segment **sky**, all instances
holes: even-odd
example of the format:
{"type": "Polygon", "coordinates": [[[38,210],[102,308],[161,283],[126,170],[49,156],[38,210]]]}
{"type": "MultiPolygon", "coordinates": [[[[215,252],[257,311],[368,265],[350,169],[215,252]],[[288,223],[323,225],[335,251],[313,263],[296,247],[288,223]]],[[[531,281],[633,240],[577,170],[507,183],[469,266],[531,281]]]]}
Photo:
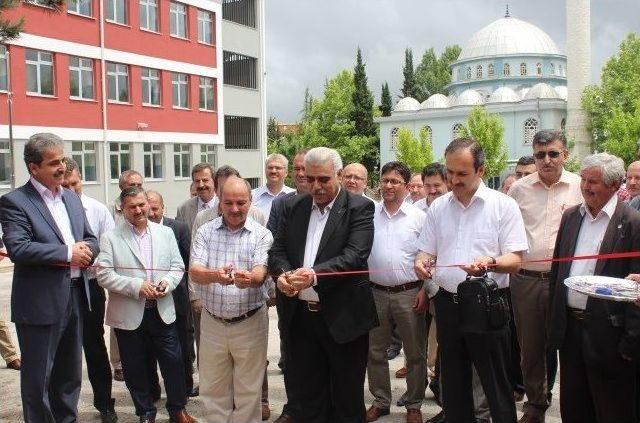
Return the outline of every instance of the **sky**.
{"type": "MultiPolygon", "coordinates": [[[[265,35],[267,83],[267,115],[276,117],[281,122],[294,122],[299,119],[305,90],[308,86],[315,98],[321,97],[325,80],[343,69],[353,69],[357,47],[362,49],[370,88],[379,104],[381,84],[387,80],[395,103],[400,93],[405,48],[412,48],[416,66],[426,49],[433,47],[439,55],[446,45],[457,44],[463,46],[474,33],[495,20],[504,16],[507,2],[512,16],[529,22],[541,28],[557,43],[561,51],[565,53],[565,2],[557,0],[409,0],[265,0],[265,35]]],[[[640,0],[591,0],[592,76],[594,84],[599,81],[600,71],[608,58],[615,54],[621,41],[630,32],[640,33],[640,0]]]]}

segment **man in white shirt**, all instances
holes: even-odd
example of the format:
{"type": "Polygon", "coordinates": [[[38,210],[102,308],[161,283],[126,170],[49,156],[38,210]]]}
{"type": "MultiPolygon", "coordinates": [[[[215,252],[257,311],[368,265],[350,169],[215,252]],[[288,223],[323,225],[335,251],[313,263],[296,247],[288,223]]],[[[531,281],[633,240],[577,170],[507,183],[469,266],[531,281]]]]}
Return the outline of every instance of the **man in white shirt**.
{"type": "Polygon", "coordinates": [[[265,162],[265,174],[267,181],[265,185],[252,190],[253,205],[261,210],[267,220],[269,216],[273,200],[278,197],[294,191],[294,189],[285,185],[284,182],[288,172],[288,159],[281,154],[275,153],[268,156],[265,162]]]}
{"type": "Polygon", "coordinates": [[[418,279],[413,269],[413,262],[418,251],[416,244],[424,223],[425,213],[404,201],[411,175],[407,166],[399,162],[389,162],[382,167],[380,185],[383,202],[376,204],[374,219],[374,241],[368,260],[369,268],[375,270],[369,274],[380,325],[369,332],[369,350],[367,371],[370,391],[375,398],[367,413],[367,422],[375,421],[381,416],[389,414],[391,401],[391,391],[387,353],[391,338],[392,329],[395,324],[404,349],[407,371],[407,392],[404,397],[404,404],[407,409],[406,422],[411,423],[422,423],[421,404],[424,398],[426,365],[425,353],[426,333],[426,322],[424,316],[428,301],[423,286],[423,281],[418,279]]]}
{"type": "MultiPolygon", "coordinates": [[[[86,276],[85,281],[88,293],[88,302],[82,302],[83,320],[83,345],[89,378],[94,394],[94,406],[100,412],[102,422],[116,423],[117,417],[114,408],[115,401],[112,397],[112,375],[104,337],[104,320],[106,296],[103,288],[98,285],[94,268],[89,268],[84,271],[86,276]]],[[[82,188],[82,178],[76,161],[70,157],[65,157],[66,169],[62,185],[79,195],[92,231],[98,239],[106,232],[114,228],[114,221],[108,209],[105,205],[83,193],[82,188]]]]}
{"type": "Polygon", "coordinates": [[[422,179],[421,173],[417,173],[412,176],[407,188],[410,195],[411,201],[414,204],[420,200],[425,198],[426,196],[422,179]]]}
{"type": "Polygon", "coordinates": [[[468,423],[474,421],[474,405],[472,391],[472,363],[477,370],[488,400],[492,418],[494,423],[516,423],[516,414],[512,388],[507,371],[510,335],[508,327],[483,333],[471,333],[460,330],[460,311],[457,299],[457,287],[467,275],[481,276],[488,270],[492,270],[489,274],[502,289],[508,285],[508,273],[518,271],[523,253],[528,247],[522,217],[514,200],[503,194],[486,187],[483,182],[485,157],[481,147],[474,139],[460,138],[451,142],[445,150],[447,174],[452,191],[437,199],[431,204],[418,244],[419,252],[414,263],[417,276],[426,279],[431,277],[440,288],[434,299],[441,364],[443,406],[448,423],[468,423]],[[457,267],[438,267],[457,264],[457,267]]]}

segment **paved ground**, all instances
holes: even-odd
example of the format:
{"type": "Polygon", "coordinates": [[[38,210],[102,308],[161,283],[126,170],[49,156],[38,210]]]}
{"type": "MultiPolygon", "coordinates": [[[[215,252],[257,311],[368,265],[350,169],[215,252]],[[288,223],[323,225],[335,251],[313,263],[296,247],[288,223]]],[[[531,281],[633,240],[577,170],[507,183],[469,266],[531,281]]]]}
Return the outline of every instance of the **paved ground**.
{"type": "MultiPolygon", "coordinates": [[[[273,421],[279,414],[285,399],[283,378],[276,365],[279,355],[279,343],[275,310],[271,309],[270,314],[270,333],[268,355],[270,364],[268,373],[272,414],[272,418],[268,421],[273,421]]],[[[19,373],[2,367],[0,371],[0,422],[7,423],[16,423],[22,421],[22,414],[20,398],[19,373]]],[[[113,388],[116,401],[116,410],[122,423],[137,422],[132,403],[123,382],[114,382],[113,388]]],[[[92,406],[92,392],[85,370],[79,407],[79,422],[99,422],[99,416],[92,406]]],[[[11,281],[11,273],[3,262],[0,271],[0,319],[9,321],[9,304],[11,281]]],[[[434,415],[440,411],[429,392],[422,409],[425,419],[434,415]]],[[[391,415],[380,419],[379,423],[404,422],[404,410],[393,406],[391,415]]],[[[187,410],[195,417],[201,416],[202,404],[198,398],[188,401],[187,410]]],[[[391,377],[394,402],[404,391],[404,381],[391,377]]],[[[546,423],[560,423],[560,419],[556,401],[555,400],[546,423]]],[[[168,421],[168,416],[163,408],[164,396],[159,404],[159,422],[168,421]]],[[[392,373],[402,365],[402,355],[390,362],[390,369],[392,373]]],[[[365,386],[367,406],[371,401],[371,396],[365,386]]],[[[557,399],[557,391],[553,394],[557,399]]],[[[14,341],[17,341],[14,333],[14,341]]]]}

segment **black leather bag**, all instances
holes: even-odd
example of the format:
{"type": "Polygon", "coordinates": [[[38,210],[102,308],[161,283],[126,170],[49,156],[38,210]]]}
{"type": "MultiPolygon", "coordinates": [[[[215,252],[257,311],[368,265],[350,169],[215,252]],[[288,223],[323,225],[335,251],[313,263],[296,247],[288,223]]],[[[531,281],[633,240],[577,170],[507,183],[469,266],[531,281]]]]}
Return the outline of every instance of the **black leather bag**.
{"type": "Polygon", "coordinates": [[[486,275],[482,277],[475,277],[467,276],[464,282],[460,283],[457,290],[457,299],[459,307],[460,329],[462,332],[473,333],[485,333],[504,329],[508,326],[510,319],[509,305],[506,300],[502,295],[496,282],[486,275]]]}

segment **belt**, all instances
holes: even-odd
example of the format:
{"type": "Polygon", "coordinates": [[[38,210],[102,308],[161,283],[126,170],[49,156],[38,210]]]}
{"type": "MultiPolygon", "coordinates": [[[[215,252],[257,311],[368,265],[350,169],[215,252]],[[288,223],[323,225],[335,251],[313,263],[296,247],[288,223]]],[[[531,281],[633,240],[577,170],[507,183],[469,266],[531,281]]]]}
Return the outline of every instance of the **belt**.
{"type": "Polygon", "coordinates": [[[205,308],[205,309],[210,316],[214,319],[220,322],[225,323],[237,323],[242,321],[252,316],[258,312],[263,306],[260,306],[247,312],[239,316],[231,318],[223,318],[216,316],[210,312],[210,311],[205,308]]]}
{"type": "Polygon", "coordinates": [[[397,293],[407,291],[422,286],[423,282],[424,281],[418,280],[410,282],[399,285],[391,286],[387,286],[381,285],[371,281],[370,282],[372,288],[389,293],[397,293]]]}
{"type": "Polygon", "coordinates": [[[524,269],[520,269],[517,274],[521,275],[546,280],[550,278],[551,272],[549,271],[536,271],[524,269]]]}
{"type": "Polygon", "coordinates": [[[587,317],[587,312],[584,310],[572,308],[568,307],[567,309],[569,313],[569,317],[570,316],[577,320],[582,321],[587,317]]]}
{"type": "Polygon", "coordinates": [[[71,278],[71,280],[70,287],[73,288],[83,287],[84,285],[84,280],[82,277],[78,277],[76,278],[71,278]]]}
{"type": "Polygon", "coordinates": [[[319,312],[322,308],[321,303],[319,302],[313,301],[299,300],[308,311],[313,312],[319,312]]]}

